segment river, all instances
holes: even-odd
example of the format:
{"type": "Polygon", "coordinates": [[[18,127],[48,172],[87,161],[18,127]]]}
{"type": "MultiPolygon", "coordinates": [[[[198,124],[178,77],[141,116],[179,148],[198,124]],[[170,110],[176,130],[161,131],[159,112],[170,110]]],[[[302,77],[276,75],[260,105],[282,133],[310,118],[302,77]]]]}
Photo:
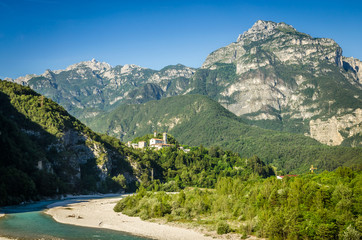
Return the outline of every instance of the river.
{"type": "Polygon", "coordinates": [[[127,233],[104,229],[82,227],[59,223],[55,221],[52,217],[43,212],[47,205],[48,205],[57,201],[44,201],[28,204],[15,206],[5,207],[0,210],[7,215],[4,217],[0,218],[0,236],[25,240],[44,239],[88,239],[127,240],[143,240],[148,239],[131,235],[127,233]]]}

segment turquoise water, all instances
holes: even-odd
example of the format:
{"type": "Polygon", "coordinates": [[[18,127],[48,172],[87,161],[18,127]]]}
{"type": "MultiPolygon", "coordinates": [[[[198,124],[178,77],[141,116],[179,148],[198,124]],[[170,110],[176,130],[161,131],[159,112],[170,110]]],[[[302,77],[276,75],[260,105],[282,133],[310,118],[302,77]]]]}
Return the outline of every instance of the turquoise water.
{"type": "Polygon", "coordinates": [[[46,206],[56,201],[45,201],[37,203],[3,208],[4,209],[0,209],[8,215],[0,219],[0,236],[22,239],[26,240],[41,239],[94,239],[127,240],[145,240],[146,238],[135,236],[122,232],[102,229],[82,227],[59,223],[53,220],[52,217],[42,212],[46,207],[46,206]]]}

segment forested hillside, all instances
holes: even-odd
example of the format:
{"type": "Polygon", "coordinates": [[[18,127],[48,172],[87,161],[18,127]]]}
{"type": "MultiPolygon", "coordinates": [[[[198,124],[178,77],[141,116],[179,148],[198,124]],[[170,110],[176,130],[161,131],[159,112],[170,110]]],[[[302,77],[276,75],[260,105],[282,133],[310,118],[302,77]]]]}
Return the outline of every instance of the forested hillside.
{"type": "Polygon", "coordinates": [[[160,131],[169,131],[179,142],[193,146],[213,146],[217,145],[230,150],[240,153],[242,157],[248,158],[255,155],[267,163],[271,163],[279,171],[286,172],[304,172],[313,164],[321,170],[333,170],[340,166],[346,166],[361,163],[362,159],[362,148],[338,147],[330,147],[319,143],[315,140],[303,135],[262,129],[245,123],[239,118],[206,96],[196,95],[185,95],[172,97],[156,101],[151,101],[144,104],[132,105],[123,105],[111,112],[98,117],[94,121],[87,123],[91,128],[118,138],[124,141],[131,140],[137,136],[142,136],[155,130],[160,131]]]}
{"type": "Polygon", "coordinates": [[[19,203],[23,201],[39,199],[45,196],[53,197],[60,194],[73,193],[106,192],[126,190],[133,191],[141,184],[148,187],[161,186],[165,189],[174,190],[182,189],[188,186],[214,187],[217,177],[235,175],[241,176],[254,171],[264,176],[274,175],[274,170],[255,157],[250,160],[248,165],[238,154],[218,148],[205,149],[204,147],[192,147],[192,151],[187,154],[178,148],[178,141],[169,135],[168,139],[175,146],[159,151],[154,151],[150,149],[143,151],[127,147],[117,139],[109,136],[95,133],[69,114],[60,106],[54,102],[36,93],[28,87],[0,80],[0,99],[2,103],[0,107],[0,148],[2,156],[0,162],[0,205],[5,205],[19,203]],[[249,170],[243,169],[247,166],[249,170]]]}
{"type": "Polygon", "coordinates": [[[157,218],[169,222],[179,222],[183,224],[187,223],[193,226],[201,226],[211,231],[215,231],[219,234],[225,234],[230,232],[240,234],[241,239],[246,239],[251,235],[271,239],[359,239],[362,231],[362,209],[361,205],[362,187],[362,180],[361,169],[353,169],[341,167],[333,172],[324,172],[320,174],[304,174],[293,177],[286,177],[282,180],[272,177],[265,179],[259,178],[253,174],[248,177],[232,176],[218,178],[215,189],[205,189],[191,188],[184,190],[177,194],[167,194],[163,192],[146,192],[144,188],[140,189],[136,195],[124,198],[115,206],[114,210],[132,216],[139,216],[143,219],[153,219],[157,218]]]}
{"type": "MultiPolygon", "coordinates": [[[[170,191],[178,191],[187,187],[191,187],[214,188],[216,182],[219,177],[230,176],[238,176],[246,179],[251,174],[256,174],[264,177],[275,176],[275,171],[271,165],[267,165],[256,156],[249,158],[243,158],[237,153],[225,150],[219,147],[206,148],[202,146],[198,147],[191,147],[189,152],[185,152],[176,141],[173,145],[156,151],[151,148],[141,149],[133,149],[134,155],[140,157],[132,162],[135,166],[135,174],[139,176],[143,187],[151,189],[170,191]]],[[[168,138],[173,139],[169,134],[168,138]]],[[[185,148],[189,146],[183,145],[185,148]]]]}
{"type": "Polygon", "coordinates": [[[132,168],[127,160],[125,146],[117,139],[95,133],[66,112],[63,108],[51,100],[36,93],[28,87],[0,80],[0,150],[1,154],[0,167],[0,205],[18,203],[26,200],[35,199],[42,196],[52,196],[64,193],[77,193],[95,191],[105,192],[110,191],[119,191],[136,184],[132,168]]]}

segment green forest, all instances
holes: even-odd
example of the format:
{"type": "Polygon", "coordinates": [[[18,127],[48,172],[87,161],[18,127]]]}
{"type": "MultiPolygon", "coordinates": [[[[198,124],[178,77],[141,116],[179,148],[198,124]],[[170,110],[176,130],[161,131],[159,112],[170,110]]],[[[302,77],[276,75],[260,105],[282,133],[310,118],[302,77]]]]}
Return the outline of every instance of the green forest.
{"type": "MultiPolygon", "coordinates": [[[[266,164],[257,157],[243,158],[237,153],[217,147],[206,148],[202,146],[192,147],[182,145],[171,135],[167,135],[174,146],[155,151],[148,149],[132,149],[133,153],[139,157],[137,161],[140,170],[141,184],[135,195],[127,197],[118,202],[114,210],[130,216],[139,216],[142,220],[153,219],[165,222],[172,222],[205,228],[210,231],[215,231],[219,234],[236,233],[242,238],[247,238],[251,235],[271,239],[359,239],[361,235],[362,225],[361,213],[362,209],[362,168],[361,164],[350,167],[339,167],[332,172],[317,170],[316,174],[310,172],[310,166],[305,168],[302,174],[286,176],[282,179],[277,179],[275,174],[277,170],[274,166],[266,164]],[[181,146],[191,149],[186,153],[177,147],[181,146]],[[168,192],[178,192],[172,195],[168,192]]],[[[133,141],[148,141],[153,135],[146,135],[133,141]]]]}
{"type": "MultiPolygon", "coordinates": [[[[218,177],[229,177],[238,176],[244,178],[253,173],[257,174],[263,177],[274,176],[275,174],[274,168],[270,165],[267,165],[256,156],[247,159],[241,158],[239,154],[231,151],[226,151],[219,147],[206,148],[202,146],[190,148],[190,152],[185,152],[179,148],[179,145],[172,135],[168,135],[169,142],[176,142],[173,146],[156,151],[149,148],[145,149],[130,149],[133,153],[130,157],[132,162],[136,165],[135,175],[140,176],[141,185],[150,190],[154,189],[168,191],[178,191],[187,187],[214,188],[218,177]]],[[[183,145],[184,149],[190,146],[183,145]]],[[[142,140],[148,136],[144,136],[142,140]]]]}
{"type": "Polygon", "coordinates": [[[64,108],[52,101],[36,93],[28,87],[0,80],[0,150],[1,154],[0,163],[0,205],[16,204],[25,201],[36,200],[46,196],[55,196],[67,193],[78,193],[120,191],[125,188],[135,189],[135,180],[129,179],[125,184],[124,177],[125,172],[133,177],[133,170],[126,158],[127,149],[118,139],[96,133],[66,112],[64,108]],[[101,175],[99,167],[107,165],[106,174],[101,175]],[[92,146],[98,148],[96,156],[92,151],[92,146]],[[76,143],[71,139],[77,139],[76,143]]]}
{"type": "Polygon", "coordinates": [[[246,124],[244,121],[208,97],[199,95],[185,95],[172,97],[156,101],[151,101],[144,104],[130,105],[122,105],[112,112],[99,116],[94,120],[87,123],[94,130],[112,135],[124,141],[128,141],[155,131],[166,131],[175,136],[181,143],[193,146],[203,145],[207,147],[218,146],[238,153],[246,159],[256,155],[265,162],[271,164],[284,173],[301,173],[312,164],[316,165],[319,169],[331,171],[342,165],[349,166],[361,162],[362,156],[362,148],[358,147],[326,146],[309,137],[303,135],[264,129],[246,124]]]}
{"type": "Polygon", "coordinates": [[[362,230],[362,179],[361,168],[340,167],[332,172],[325,171],[319,174],[306,173],[293,177],[286,177],[280,181],[274,176],[263,178],[253,170],[246,175],[224,176],[219,176],[214,188],[186,188],[176,194],[169,194],[163,191],[159,191],[156,186],[151,192],[141,186],[136,195],[126,197],[117,203],[114,210],[132,216],[138,216],[144,219],[162,219],[167,222],[185,223],[215,231],[219,234],[238,233],[242,239],[251,235],[272,239],[360,239],[362,230]]]}

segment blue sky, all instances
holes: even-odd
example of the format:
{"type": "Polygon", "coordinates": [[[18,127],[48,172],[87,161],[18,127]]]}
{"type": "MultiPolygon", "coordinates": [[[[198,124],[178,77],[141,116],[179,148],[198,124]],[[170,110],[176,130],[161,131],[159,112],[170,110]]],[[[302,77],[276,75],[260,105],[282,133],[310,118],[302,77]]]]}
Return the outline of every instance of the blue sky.
{"type": "Polygon", "coordinates": [[[32,73],[41,74],[47,69],[63,69],[72,64],[94,58],[114,65],[134,64],[154,69],[159,69],[167,65],[180,63],[192,67],[200,67],[209,53],[236,40],[238,36],[252,26],[258,19],[289,23],[299,31],[307,33],[315,37],[325,37],[334,39],[342,48],[344,56],[351,56],[362,59],[362,1],[320,1],[316,0],[312,1],[257,1],[231,1],[227,0],[219,1],[182,0],[146,1],[103,1],[33,0],[0,0],[0,78],[10,77],[14,78],[32,73]]]}

